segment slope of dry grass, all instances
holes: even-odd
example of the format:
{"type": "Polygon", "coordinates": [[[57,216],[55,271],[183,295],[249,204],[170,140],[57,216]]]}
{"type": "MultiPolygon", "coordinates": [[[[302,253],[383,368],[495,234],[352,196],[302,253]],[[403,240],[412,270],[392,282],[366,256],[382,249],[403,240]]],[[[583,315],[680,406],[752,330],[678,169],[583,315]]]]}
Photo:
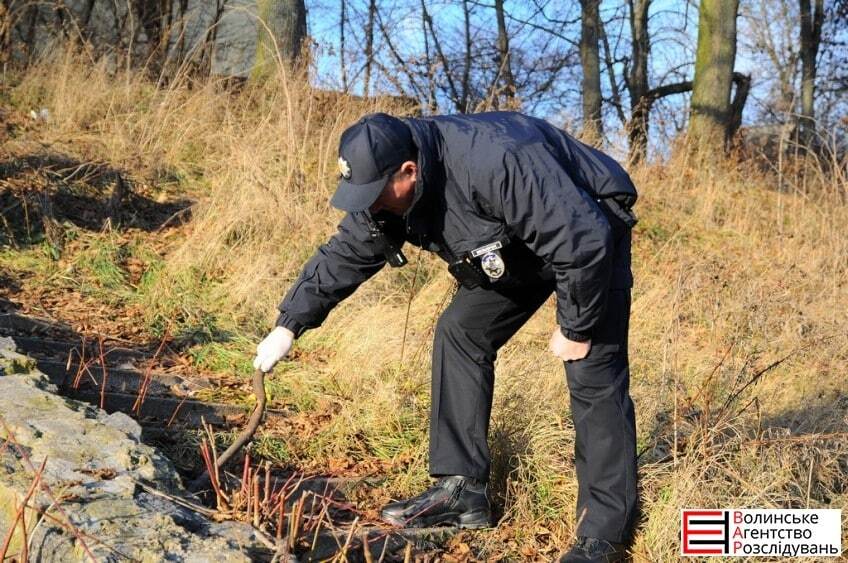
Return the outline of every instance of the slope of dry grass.
{"type": "MultiPolygon", "coordinates": [[[[631,332],[632,393],[637,409],[643,515],[633,548],[636,561],[676,560],[680,507],[845,507],[848,496],[848,396],[844,383],[848,354],[848,235],[848,180],[839,172],[821,173],[813,163],[781,179],[748,163],[704,164],[680,156],[664,163],[631,171],[640,191],[640,222],[634,234],[634,287],[631,332]]],[[[27,72],[4,95],[17,112],[47,106],[53,118],[7,142],[7,151],[27,152],[35,142],[83,160],[105,161],[167,195],[186,195],[196,201],[190,222],[165,242],[160,260],[148,262],[147,283],[130,288],[146,329],[155,334],[166,323],[174,330],[207,324],[212,338],[191,352],[212,368],[248,373],[251,350],[276,315],[275,305],[317,244],[328,238],[340,216],[327,204],[335,183],[336,142],[341,131],[360,114],[375,109],[394,111],[389,105],[313,96],[297,77],[281,76],[265,85],[228,93],[212,82],[179,81],[158,91],[139,75],[108,76],[103,69],[86,67],[71,58],[27,72]]],[[[387,476],[384,496],[410,493],[425,484],[430,344],[434,322],[450,294],[453,283],[436,259],[410,250],[410,267],[382,272],[334,312],[325,326],[301,337],[293,360],[280,365],[268,385],[273,401],[299,411],[291,425],[268,433],[284,438],[266,453],[302,466],[371,468],[387,476]]],[[[491,486],[504,516],[497,531],[467,536],[481,558],[548,559],[570,542],[574,527],[573,439],[562,367],[545,349],[555,312],[549,302],[499,354],[491,443],[496,457],[491,486]]],[[[23,269],[11,251],[4,251],[4,264],[23,269]]],[[[47,275],[63,264],[45,266],[30,255],[47,275]]]]}

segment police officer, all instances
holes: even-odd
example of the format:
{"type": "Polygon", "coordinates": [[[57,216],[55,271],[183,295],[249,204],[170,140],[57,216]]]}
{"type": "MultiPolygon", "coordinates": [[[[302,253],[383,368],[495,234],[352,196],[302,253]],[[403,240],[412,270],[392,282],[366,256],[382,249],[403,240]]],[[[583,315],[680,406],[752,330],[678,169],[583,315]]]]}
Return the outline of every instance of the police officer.
{"type": "Polygon", "coordinates": [[[547,122],[510,111],[478,114],[401,119],[384,114],[368,115],[342,133],[339,150],[340,184],[330,204],[347,212],[334,236],[317,250],[281,303],[275,329],[259,344],[254,366],[268,372],[290,349],[294,340],[306,330],[320,326],[332,308],[385,265],[403,266],[403,242],[438,253],[460,286],[438,322],[433,346],[430,433],[430,473],[438,481],[421,495],[388,504],[381,513],[384,520],[401,526],[453,525],[470,529],[492,525],[486,486],[491,462],[487,442],[497,351],[555,291],[558,318],[549,343],[550,350],[564,361],[576,436],[575,461],[579,489],[577,502],[578,540],[561,561],[616,561],[622,559],[637,504],[634,407],[629,395],[627,342],[632,276],[630,266],[630,230],[636,220],[631,211],[637,192],[623,168],[607,155],[576,140],[547,122]]]}

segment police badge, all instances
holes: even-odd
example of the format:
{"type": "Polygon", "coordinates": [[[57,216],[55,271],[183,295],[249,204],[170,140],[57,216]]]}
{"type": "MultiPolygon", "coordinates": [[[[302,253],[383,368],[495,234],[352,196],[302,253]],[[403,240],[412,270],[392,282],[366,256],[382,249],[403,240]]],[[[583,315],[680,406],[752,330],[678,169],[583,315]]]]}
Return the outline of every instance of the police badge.
{"type": "Polygon", "coordinates": [[[483,255],[480,263],[482,269],[487,276],[493,280],[501,278],[505,272],[505,265],[503,259],[497,251],[492,251],[483,255]]]}
{"type": "Polygon", "coordinates": [[[504,247],[502,241],[497,241],[475,249],[470,252],[471,258],[480,258],[480,268],[489,278],[491,282],[502,277],[505,272],[505,264],[498,250],[504,247]]]}

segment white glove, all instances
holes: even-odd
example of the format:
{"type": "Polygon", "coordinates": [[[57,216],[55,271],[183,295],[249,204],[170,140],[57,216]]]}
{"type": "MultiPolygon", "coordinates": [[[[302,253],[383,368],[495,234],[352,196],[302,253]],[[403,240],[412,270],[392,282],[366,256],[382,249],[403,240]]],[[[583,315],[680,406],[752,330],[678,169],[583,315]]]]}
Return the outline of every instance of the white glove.
{"type": "Polygon", "coordinates": [[[289,329],[282,327],[276,327],[261,341],[257,347],[257,354],[253,362],[253,367],[266,373],[270,372],[274,365],[287,355],[293,345],[294,337],[294,333],[289,329]]]}

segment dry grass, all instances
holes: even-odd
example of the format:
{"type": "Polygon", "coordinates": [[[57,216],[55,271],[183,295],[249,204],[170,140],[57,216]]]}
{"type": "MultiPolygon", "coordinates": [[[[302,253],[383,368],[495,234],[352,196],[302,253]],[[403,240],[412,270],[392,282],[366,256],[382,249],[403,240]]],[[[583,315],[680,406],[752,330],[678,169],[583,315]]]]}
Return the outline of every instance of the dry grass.
{"type": "MultiPolygon", "coordinates": [[[[676,560],[680,507],[845,507],[848,500],[848,398],[844,386],[848,344],[848,251],[847,177],[809,163],[779,177],[743,161],[700,165],[682,155],[662,164],[632,171],[641,195],[634,250],[635,277],[631,331],[632,394],[637,407],[643,514],[633,551],[637,561],[676,560]]],[[[101,68],[85,67],[71,59],[30,70],[8,94],[19,110],[47,106],[55,118],[28,135],[80,158],[108,162],[170,194],[186,193],[197,200],[192,221],[172,243],[163,267],[142,299],[148,325],[165,318],[179,327],[213,315],[216,325],[233,334],[231,349],[246,367],[252,346],[276,315],[275,306],[317,244],[328,238],[340,216],[327,205],[335,183],[336,145],[340,132],[360,114],[375,109],[394,111],[385,100],[374,106],[354,99],[317,97],[304,87],[302,77],[279,76],[267,83],[232,94],[213,82],[179,80],[158,91],[139,75],[110,76],[101,68]]],[[[426,483],[426,431],[429,396],[429,359],[433,322],[452,289],[450,279],[434,258],[410,251],[411,267],[383,271],[332,314],[327,324],[300,339],[296,360],[280,366],[269,384],[272,398],[301,410],[286,436],[286,458],[307,468],[344,460],[365,465],[376,459],[388,477],[385,495],[409,493],[426,483]]],[[[491,440],[494,453],[493,490],[502,501],[504,517],[498,530],[471,539],[481,556],[548,560],[572,540],[576,487],[571,459],[573,443],[562,368],[544,349],[555,315],[549,302],[500,353],[491,440]]]]}

